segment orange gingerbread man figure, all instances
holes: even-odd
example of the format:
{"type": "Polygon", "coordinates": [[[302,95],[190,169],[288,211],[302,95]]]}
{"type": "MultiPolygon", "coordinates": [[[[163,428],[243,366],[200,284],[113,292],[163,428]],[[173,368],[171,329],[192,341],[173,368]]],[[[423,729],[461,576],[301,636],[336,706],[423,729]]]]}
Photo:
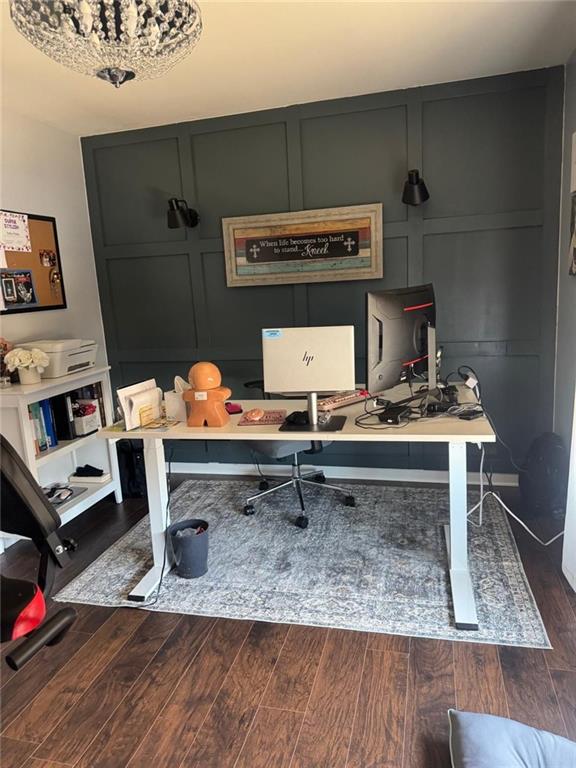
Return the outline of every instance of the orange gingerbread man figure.
{"type": "Polygon", "coordinates": [[[232,395],[230,388],[221,386],[221,375],[217,366],[209,362],[198,362],[189,369],[188,380],[192,388],[183,392],[183,399],[190,404],[188,412],[187,423],[188,427],[221,427],[228,423],[230,417],[225,408],[224,402],[232,395]]]}

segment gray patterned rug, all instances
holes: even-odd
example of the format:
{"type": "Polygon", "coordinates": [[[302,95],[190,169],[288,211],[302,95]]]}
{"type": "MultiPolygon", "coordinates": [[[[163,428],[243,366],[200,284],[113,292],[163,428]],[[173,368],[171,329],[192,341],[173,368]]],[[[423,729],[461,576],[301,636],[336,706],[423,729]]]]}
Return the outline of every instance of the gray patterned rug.
{"type": "MultiPolygon", "coordinates": [[[[302,624],[426,637],[544,648],[551,647],[532,594],[505,514],[492,502],[485,506],[483,528],[470,527],[471,570],[476,593],[480,629],[477,633],[454,630],[449,592],[446,549],[442,526],[449,519],[447,490],[354,484],[350,487],[356,499],[356,508],[345,507],[338,495],[326,489],[306,488],[311,527],[303,531],[292,524],[299,506],[290,488],[259,501],[256,515],[247,518],[241,512],[244,497],[254,492],[256,482],[215,479],[186,481],[173,492],[171,500],[171,521],[197,516],[209,521],[210,549],[208,573],[199,579],[185,580],[167,572],[160,593],[151,610],[243,619],[302,624]]],[[[145,518],[59,593],[57,600],[112,606],[128,605],[124,597],[151,565],[148,522],[145,518]]]]}

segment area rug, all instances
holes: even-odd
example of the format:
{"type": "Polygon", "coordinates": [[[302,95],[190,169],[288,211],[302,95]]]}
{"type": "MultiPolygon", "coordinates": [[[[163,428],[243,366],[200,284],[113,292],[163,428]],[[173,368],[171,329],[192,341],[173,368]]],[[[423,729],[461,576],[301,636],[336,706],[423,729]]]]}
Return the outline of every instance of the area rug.
{"type": "MultiPolygon", "coordinates": [[[[448,493],[445,489],[349,484],[356,501],[356,508],[346,507],[338,492],[307,486],[306,493],[310,526],[305,531],[292,524],[299,511],[297,500],[290,487],[258,501],[256,514],[250,518],[241,514],[245,497],[255,492],[255,482],[213,479],[186,481],[173,492],[170,503],[172,522],[193,517],[205,519],[209,524],[209,570],[202,578],[187,580],[166,572],[161,588],[149,610],[309,625],[425,637],[543,648],[551,647],[527,579],[506,516],[495,503],[486,503],[482,528],[469,525],[471,569],[476,596],[480,630],[473,633],[454,629],[443,524],[448,522],[448,493]]],[[[125,596],[152,565],[148,521],[146,517],[56,595],[57,600],[108,606],[132,605],[125,596]]]]}

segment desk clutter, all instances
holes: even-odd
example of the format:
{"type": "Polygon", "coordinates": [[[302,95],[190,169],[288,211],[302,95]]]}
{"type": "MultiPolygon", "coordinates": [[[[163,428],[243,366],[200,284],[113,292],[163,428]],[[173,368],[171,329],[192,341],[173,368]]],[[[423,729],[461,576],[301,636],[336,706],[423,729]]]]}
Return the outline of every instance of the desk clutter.
{"type": "MultiPolygon", "coordinates": [[[[304,327],[263,328],[261,334],[264,379],[263,388],[265,393],[303,394],[308,398],[307,409],[289,414],[279,426],[279,431],[334,432],[342,430],[346,422],[346,414],[332,415],[333,411],[371,398],[370,393],[390,388],[403,381],[427,375],[428,391],[436,391],[437,361],[435,326],[435,301],[432,284],[412,288],[367,294],[367,314],[366,321],[368,338],[367,389],[355,389],[356,362],[355,357],[355,328],[351,325],[304,327]],[[335,393],[319,399],[318,393],[335,393]]],[[[185,421],[177,396],[179,392],[186,405],[186,422],[189,427],[222,428],[230,421],[230,409],[225,405],[232,395],[230,388],[223,386],[221,372],[213,362],[198,361],[189,369],[187,382],[175,379],[174,393],[165,398],[165,417],[173,413],[179,421],[185,421]]],[[[127,430],[148,425],[160,416],[162,397],[153,379],[118,391],[127,430]]],[[[241,419],[242,426],[253,420],[265,424],[261,417],[241,419]]],[[[363,424],[364,428],[372,428],[371,424],[363,424]]]]}
{"type": "Polygon", "coordinates": [[[155,379],[150,379],[143,382],[126,387],[117,390],[118,400],[123,413],[125,426],[127,430],[144,427],[158,421],[162,415],[162,391],[156,384],[155,379]]]}
{"type": "Polygon", "coordinates": [[[28,413],[34,435],[35,452],[37,456],[64,441],[68,441],[94,433],[107,424],[101,383],[98,382],[66,393],[41,400],[28,405],[28,413]]]}

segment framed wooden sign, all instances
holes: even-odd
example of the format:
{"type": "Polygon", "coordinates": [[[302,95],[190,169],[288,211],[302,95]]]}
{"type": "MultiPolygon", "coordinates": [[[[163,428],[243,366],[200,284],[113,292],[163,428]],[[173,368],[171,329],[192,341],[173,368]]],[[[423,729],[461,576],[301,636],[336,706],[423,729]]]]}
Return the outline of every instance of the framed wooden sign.
{"type": "Polygon", "coordinates": [[[286,213],[226,218],[222,220],[228,287],[370,279],[383,277],[382,238],[382,204],[373,204],[286,213]]]}
{"type": "Polygon", "coordinates": [[[56,220],[52,217],[1,210],[0,215],[0,314],[8,314],[66,308],[66,302],[56,227],[56,220]]]}

